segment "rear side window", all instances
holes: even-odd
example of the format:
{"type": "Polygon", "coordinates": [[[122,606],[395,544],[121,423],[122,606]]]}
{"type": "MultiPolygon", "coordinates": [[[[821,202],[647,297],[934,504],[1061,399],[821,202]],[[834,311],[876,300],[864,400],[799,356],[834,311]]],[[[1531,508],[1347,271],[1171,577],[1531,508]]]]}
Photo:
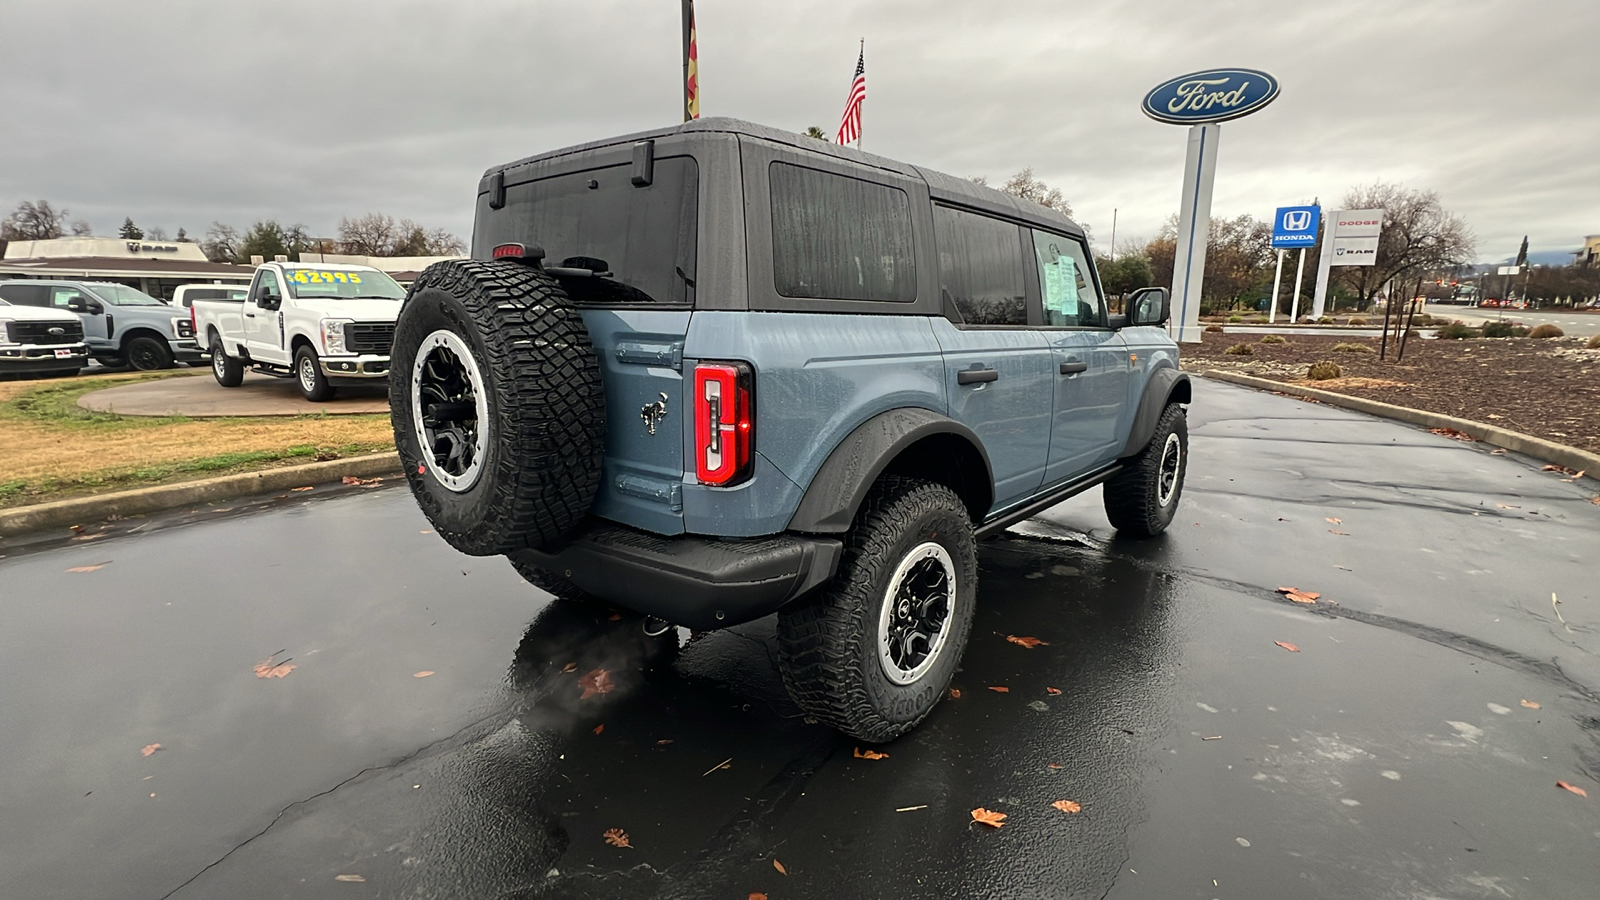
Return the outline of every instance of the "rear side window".
{"type": "Polygon", "coordinates": [[[692,157],[680,156],[655,159],[651,185],[638,187],[631,183],[632,166],[627,164],[543,178],[535,181],[507,186],[505,208],[493,211],[482,196],[474,236],[474,258],[487,259],[495,245],[514,242],[544,249],[544,266],[568,270],[559,280],[575,302],[603,306],[638,303],[686,303],[690,298],[688,286],[694,282],[698,219],[698,166],[692,157]]]}
{"type": "Polygon", "coordinates": [[[1102,301],[1088,266],[1088,255],[1082,243],[1074,239],[1051,233],[1034,230],[1031,235],[1039,273],[1045,325],[1061,327],[1099,327],[1105,324],[1102,301]]]}
{"type": "Polygon", "coordinates": [[[935,206],[935,237],[940,259],[941,289],[947,308],[953,305],[966,325],[1027,325],[1027,309],[1024,281],[1024,260],[1020,228],[1015,224],[977,214],[942,206],[935,206]]]}
{"type": "Polygon", "coordinates": [[[49,307],[48,286],[17,283],[0,284],[0,297],[13,304],[20,305],[42,307],[49,307]]]}
{"type": "Polygon", "coordinates": [[[917,298],[909,198],[898,188],[774,161],[769,168],[775,289],[783,297],[869,301],[910,302],[917,298]]]}

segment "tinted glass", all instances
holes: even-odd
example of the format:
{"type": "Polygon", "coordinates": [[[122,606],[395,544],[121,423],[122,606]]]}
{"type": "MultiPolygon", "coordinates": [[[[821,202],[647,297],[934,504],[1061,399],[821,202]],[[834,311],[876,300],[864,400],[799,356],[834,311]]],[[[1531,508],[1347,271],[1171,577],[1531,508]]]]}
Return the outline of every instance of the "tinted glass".
{"type": "Polygon", "coordinates": [[[698,168],[692,157],[656,158],[651,185],[633,186],[631,164],[551,177],[506,188],[506,206],[500,210],[488,209],[487,196],[481,197],[472,250],[474,258],[487,259],[496,245],[514,242],[544,249],[544,265],[599,274],[557,273],[563,286],[576,302],[588,304],[683,303],[690,299],[688,283],[694,280],[698,199],[698,168]]]}
{"type": "Polygon", "coordinates": [[[1044,312],[1044,323],[1048,326],[1068,327],[1083,326],[1099,327],[1105,324],[1103,304],[1087,262],[1087,253],[1082,243],[1075,239],[1036,230],[1031,232],[1039,273],[1044,312]]]}
{"type": "Polygon", "coordinates": [[[775,288],[782,297],[907,302],[917,297],[908,195],[896,188],[783,163],[773,163],[770,168],[775,288]]]}
{"type": "Polygon", "coordinates": [[[163,306],[167,304],[160,300],[134,288],[123,285],[110,283],[92,283],[89,289],[109,303],[119,306],[163,306]]]}
{"type": "Polygon", "coordinates": [[[0,284],[0,296],[12,303],[19,305],[44,307],[49,305],[48,291],[47,286],[16,283],[0,284]]]}
{"type": "Polygon", "coordinates": [[[948,306],[953,304],[967,325],[1027,325],[1024,281],[1025,263],[1020,232],[1017,225],[980,215],[945,207],[935,207],[935,235],[940,258],[941,290],[948,306]]]}

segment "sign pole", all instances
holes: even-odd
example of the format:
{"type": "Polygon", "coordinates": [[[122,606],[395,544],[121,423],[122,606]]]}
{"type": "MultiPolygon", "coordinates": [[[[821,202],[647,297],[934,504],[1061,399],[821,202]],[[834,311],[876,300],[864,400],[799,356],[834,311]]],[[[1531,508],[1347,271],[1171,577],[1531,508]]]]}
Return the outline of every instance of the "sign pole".
{"type": "Polygon", "coordinates": [[[1321,251],[1314,290],[1312,315],[1313,319],[1320,319],[1324,316],[1326,297],[1334,252],[1335,239],[1337,235],[1337,225],[1341,210],[1334,210],[1328,220],[1328,225],[1324,233],[1325,238],[1321,251]]]}
{"type": "Polygon", "coordinates": [[[1285,250],[1281,248],[1277,250],[1277,259],[1272,294],[1269,303],[1269,313],[1268,324],[1275,324],[1276,310],[1281,288],[1283,266],[1285,254],[1285,250]]]}
{"type": "Polygon", "coordinates": [[[1191,126],[1189,135],[1176,249],[1172,291],[1172,307],[1176,315],[1171,326],[1176,340],[1182,343],[1198,343],[1203,339],[1198,320],[1202,293],[1202,282],[1208,241],[1213,188],[1221,123],[1209,122],[1191,126]]]}
{"type": "Polygon", "coordinates": [[[1290,320],[1290,324],[1294,324],[1298,318],[1298,311],[1302,289],[1306,252],[1306,248],[1300,248],[1290,320]]]}

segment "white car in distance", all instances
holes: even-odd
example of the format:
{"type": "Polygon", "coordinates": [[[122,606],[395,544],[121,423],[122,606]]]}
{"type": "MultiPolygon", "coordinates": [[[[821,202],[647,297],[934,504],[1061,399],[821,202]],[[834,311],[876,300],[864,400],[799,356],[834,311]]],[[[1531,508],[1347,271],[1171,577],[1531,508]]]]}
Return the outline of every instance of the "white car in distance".
{"type": "Polygon", "coordinates": [[[246,369],[273,376],[294,378],[305,399],[320,403],[333,397],[338,386],[387,379],[395,323],[406,291],[390,277],[375,268],[351,265],[274,262],[261,265],[243,299],[195,299],[190,307],[197,339],[210,351],[214,377],[223,387],[238,387],[246,369]]]}

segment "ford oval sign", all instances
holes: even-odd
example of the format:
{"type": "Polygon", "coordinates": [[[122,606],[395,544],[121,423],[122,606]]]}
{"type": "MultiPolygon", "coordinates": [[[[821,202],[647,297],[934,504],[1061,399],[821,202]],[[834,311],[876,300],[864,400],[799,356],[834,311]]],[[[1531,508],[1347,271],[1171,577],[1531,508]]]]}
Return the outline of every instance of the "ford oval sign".
{"type": "Polygon", "coordinates": [[[1263,108],[1275,99],[1279,92],[1279,85],[1276,79],[1264,72],[1248,69],[1216,69],[1180,76],[1158,86],[1146,95],[1142,104],[1143,111],[1154,120],[1176,124],[1192,124],[1222,121],[1242,117],[1263,108]]]}

